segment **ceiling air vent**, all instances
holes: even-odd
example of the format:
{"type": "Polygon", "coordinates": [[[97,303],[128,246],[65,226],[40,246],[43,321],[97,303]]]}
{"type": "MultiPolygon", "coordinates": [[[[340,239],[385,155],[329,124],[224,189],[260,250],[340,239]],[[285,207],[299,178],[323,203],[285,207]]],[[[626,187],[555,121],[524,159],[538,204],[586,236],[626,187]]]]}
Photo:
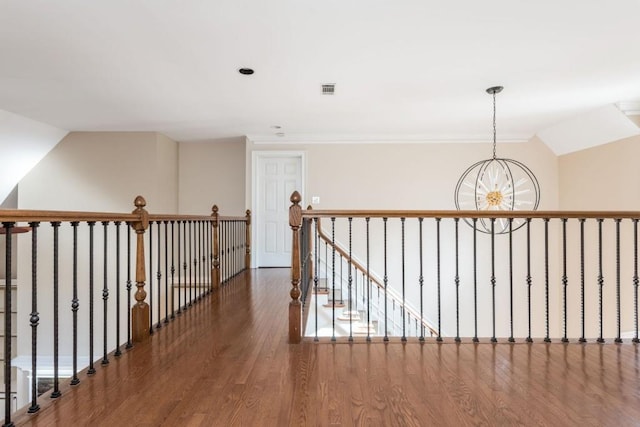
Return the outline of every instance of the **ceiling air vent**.
{"type": "Polygon", "coordinates": [[[334,95],[335,91],[335,83],[325,83],[327,84],[322,84],[322,94],[325,95],[334,95]]]}

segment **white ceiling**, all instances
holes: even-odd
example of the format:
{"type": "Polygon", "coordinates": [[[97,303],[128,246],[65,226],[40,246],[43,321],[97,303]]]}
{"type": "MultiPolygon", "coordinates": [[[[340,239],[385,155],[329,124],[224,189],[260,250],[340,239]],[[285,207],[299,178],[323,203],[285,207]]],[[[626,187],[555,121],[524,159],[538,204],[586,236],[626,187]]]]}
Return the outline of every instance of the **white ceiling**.
{"type": "Polygon", "coordinates": [[[44,1],[3,0],[0,6],[0,108],[62,129],[95,131],[116,130],[159,131],[178,141],[195,141],[246,135],[256,141],[350,141],[373,140],[406,141],[485,141],[491,138],[491,97],[484,92],[488,86],[503,85],[505,89],[498,97],[498,140],[525,140],[542,131],[615,103],[640,99],[640,56],[638,52],[640,5],[639,0],[566,0],[562,1],[466,0],[453,1],[413,0],[172,0],[72,0],[44,1]],[[321,96],[321,83],[337,83],[335,96],[321,96]],[[255,68],[255,75],[243,76],[236,71],[241,67],[255,68]]]}

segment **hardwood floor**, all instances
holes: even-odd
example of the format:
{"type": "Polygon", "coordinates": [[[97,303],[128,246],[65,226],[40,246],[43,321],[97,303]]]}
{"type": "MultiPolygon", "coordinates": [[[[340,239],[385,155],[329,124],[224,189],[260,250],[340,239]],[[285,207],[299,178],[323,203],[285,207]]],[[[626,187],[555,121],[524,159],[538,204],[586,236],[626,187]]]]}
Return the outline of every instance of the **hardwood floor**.
{"type": "Polygon", "coordinates": [[[315,343],[308,341],[293,346],[286,343],[289,269],[260,269],[241,275],[215,295],[196,304],[181,317],[155,333],[152,339],[117,358],[90,378],[83,375],[79,386],[63,388],[63,396],[35,415],[22,414],[15,424],[27,426],[83,425],[104,426],[323,426],[336,425],[351,426],[574,425],[640,425],[640,364],[637,344],[519,344],[425,343],[315,343]]]}

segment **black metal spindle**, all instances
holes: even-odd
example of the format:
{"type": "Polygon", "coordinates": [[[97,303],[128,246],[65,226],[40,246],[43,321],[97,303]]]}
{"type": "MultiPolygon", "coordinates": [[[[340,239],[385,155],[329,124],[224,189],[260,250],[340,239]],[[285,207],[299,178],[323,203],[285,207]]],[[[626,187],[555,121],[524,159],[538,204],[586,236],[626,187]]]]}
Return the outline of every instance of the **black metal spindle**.
{"type": "Polygon", "coordinates": [[[532,319],[531,306],[532,302],[531,295],[532,280],[531,271],[531,231],[530,227],[531,223],[531,217],[526,219],[527,240],[526,244],[527,248],[526,252],[527,260],[527,273],[526,277],[527,289],[527,300],[528,330],[528,334],[525,342],[533,343],[532,334],[532,319]]]}
{"type": "Polygon", "coordinates": [[[441,249],[440,228],[441,218],[435,218],[436,222],[436,244],[437,248],[436,255],[437,279],[437,306],[438,328],[436,341],[441,342],[443,341],[441,333],[441,249]]]}
{"type": "Polygon", "coordinates": [[[116,287],[116,349],[114,354],[116,357],[121,355],[120,342],[120,264],[120,254],[121,248],[120,233],[120,229],[121,221],[115,221],[116,239],[116,281],[115,279],[116,287]]]}
{"type": "Polygon", "coordinates": [[[96,373],[94,365],[94,290],[94,231],[95,221],[88,221],[87,224],[89,228],[89,367],[87,371],[88,376],[96,373]]]}
{"type": "Polygon", "coordinates": [[[371,341],[370,330],[369,326],[370,322],[370,290],[371,286],[370,269],[370,217],[365,217],[366,225],[366,270],[367,302],[367,334],[366,341],[369,342],[371,341]]]}
{"type": "Polygon", "coordinates": [[[79,222],[77,221],[71,222],[73,234],[72,279],[73,294],[71,307],[72,313],[72,341],[73,339],[72,362],[72,378],[70,382],[71,385],[76,385],[80,383],[80,381],[77,375],[78,371],[78,312],[79,308],[78,289],[78,228],[79,222]]]}
{"type": "Polygon", "coordinates": [[[315,232],[314,239],[314,249],[315,265],[314,274],[315,306],[315,332],[314,341],[319,341],[318,334],[318,299],[319,294],[318,289],[318,276],[320,255],[319,254],[319,236],[318,219],[317,217],[313,219],[314,221],[315,232]]]}
{"type": "Polygon", "coordinates": [[[125,348],[129,349],[133,346],[131,338],[131,290],[132,288],[131,271],[131,224],[127,222],[127,280],[126,284],[127,294],[127,343],[125,348]]]}
{"type": "MultiPolygon", "coordinates": [[[[175,305],[175,291],[174,287],[175,281],[175,271],[176,273],[175,264],[175,221],[173,220],[169,223],[171,223],[171,308],[171,319],[175,319],[176,308],[175,305]]],[[[178,234],[179,232],[179,226],[178,228],[178,234]]],[[[179,235],[178,240],[179,242],[179,235]]],[[[178,264],[179,266],[179,259],[178,264]]],[[[179,245],[178,248],[179,251],[179,245]]],[[[178,290],[179,293],[179,287],[178,290]]]]}
{"type": "MultiPolygon", "coordinates": [[[[27,413],[36,413],[40,408],[37,402],[38,393],[37,392],[37,375],[34,374],[37,372],[37,333],[39,322],[39,315],[37,305],[37,266],[38,244],[37,233],[40,222],[30,222],[32,236],[31,243],[31,270],[32,274],[31,293],[31,313],[30,317],[31,335],[31,347],[32,365],[31,386],[32,401],[27,413]]],[[[5,270],[5,274],[11,278],[11,270],[5,270]]],[[[5,335],[11,335],[10,329],[5,329],[5,335]]],[[[8,395],[5,394],[5,399],[9,400],[8,395]]]]}
{"type": "Polygon", "coordinates": [[[479,342],[478,335],[478,321],[477,298],[477,218],[472,218],[473,224],[473,282],[474,286],[473,288],[474,310],[474,336],[472,340],[474,342],[479,342]]]}
{"type": "Polygon", "coordinates": [[[514,325],[513,302],[513,218],[509,218],[508,222],[509,226],[509,295],[510,303],[509,301],[510,317],[510,335],[507,341],[511,343],[515,342],[514,333],[514,325]]]}
{"type": "MultiPolygon", "coordinates": [[[[161,243],[161,221],[156,221],[157,229],[157,267],[156,271],[157,287],[157,320],[156,328],[162,328],[161,317],[161,306],[162,294],[161,285],[162,275],[162,271],[161,264],[162,266],[161,243]]],[[[151,316],[151,324],[153,324],[153,316],[151,316]]]]}
{"type": "MultiPolygon", "coordinates": [[[[456,307],[456,331],[455,342],[461,342],[460,333],[459,298],[460,277],[459,274],[459,218],[454,218],[455,234],[455,278],[454,276],[456,307]]],[[[420,287],[421,321],[424,319],[422,311],[422,220],[420,217],[420,244],[421,248],[420,253],[420,272],[421,280],[420,287]]],[[[424,325],[421,329],[421,341],[424,341],[424,325]]]]}
{"type": "Polygon", "coordinates": [[[153,270],[153,221],[150,221],[149,224],[149,280],[149,315],[150,323],[149,332],[152,336],[154,327],[153,326],[153,270]]]}
{"type": "Polygon", "coordinates": [[[182,314],[182,292],[181,288],[182,282],[182,275],[180,271],[182,266],[181,261],[181,249],[182,245],[181,232],[181,221],[177,221],[177,270],[178,274],[177,278],[178,282],[178,288],[177,292],[178,296],[178,301],[177,314],[180,315],[182,314]]]}
{"type": "Polygon", "coordinates": [[[492,293],[492,333],[491,342],[497,342],[496,333],[496,316],[495,293],[496,286],[495,267],[495,218],[491,218],[491,278],[490,278],[492,293]]]}
{"type": "Polygon", "coordinates": [[[545,268],[545,335],[544,342],[551,342],[550,335],[549,308],[549,243],[548,232],[549,218],[544,218],[544,250],[545,258],[544,262],[545,268]]]}
{"type": "Polygon", "coordinates": [[[335,244],[335,217],[331,217],[331,230],[332,262],[332,334],[331,341],[336,341],[335,328],[335,317],[336,293],[335,281],[336,277],[335,262],[336,249],[335,244]]]}
{"type": "Polygon", "coordinates": [[[103,306],[103,357],[101,363],[103,365],[109,364],[107,351],[108,331],[108,311],[107,313],[108,305],[108,301],[109,293],[107,277],[108,275],[108,229],[109,221],[102,221],[103,229],[103,288],[102,292],[103,306]]]}
{"type": "Polygon", "coordinates": [[[12,291],[11,287],[12,267],[12,230],[15,225],[15,222],[3,222],[3,226],[5,230],[5,309],[4,317],[5,323],[4,350],[4,369],[5,391],[5,421],[3,426],[13,426],[11,419],[11,371],[11,366],[12,342],[11,331],[12,327],[11,316],[12,309],[11,298],[12,291]]]}
{"type": "Polygon", "coordinates": [[[388,218],[384,217],[383,220],[383,230],[384,252],[384,274],[383,278],[384,290],[384,341],[389,341],[388,332],[388,256],[387,243],[388,239],[387,230],[387,226],[388,218]]]}
{"type": "Polygon", "coordinates": [[[402,275],[402,334],[401,341],[405,342],[407,341],[406,334],[406,321],[405,314],[406,308],[405,285],[405,219],[403,216],[401,219],[401,257],[402,269],[401,267],[402,275]]]}
{"type": "Polygon", "coordinates": [[[196,272],[195,273],[197,278],[196,281],[196,289],[197,299],[201,301],[202,295],[202,264],[200,263],[201,255],[201,233],[202,229],[201,227],[202,221],[196,221],[196,225],[197,235],[195,244],[197,249],[195,255],[197,255],[197,260],[195,264],[194,264],[196,272]]]}
{"type": "Polygon", "coordinates": [[[603,337],[603,289],[604,285],[603,268],[603,250],[602,229],[603,219],[598,219],[598,265],[599,271],[598,276],[599,298],[599,336],[597,340],[598,343],[604,343],[605,341],[603,337]]]}
{"type": "Polygon", "coordinates": [[[53,230],[53,313],[53,351],[54,373],[54,386],[50,398],[57,398],[61,396],[61,393],[59,387],[59,227],[61,223],[57,221],[51,223],[53,230]]]}
{"type": "Polygon", "coordinates": [[[348,301],[349,323],[349,341],[353,341],[353,335],[352,324],[353,320],[352,295],[352,284],[353,280],[352,273],[352,222],[353,218],[349,216],[348,221],[349,256],[348,263],[348,301]]]}
{"type": "Polygon", "coordinates": [[[188,261],[189,257],[188,253],[187,236],[187,223],[186,219],[183,223],[183,250],[184,248],[183,257],[183,294],[184,292],[183,299],[183,311],[185,311],[188,305],[187,298],[188,274],[187,276],[188,268],[188,261]]]}
{"type": "Polygon", "coordinates": [[[189,228],[188,226],[189,232],[188,238],[189,250],[189,282],[190,280],[189,289],[189,300],[188,305],[192,307],[193,301],[193,289],[195,285],[194,274],[194,266],[193,262],[194,258],[193,235],[193,221],[188,222],[189,228]]]}
{"type": "Polygon", "coordinates": [[[617,218],[615,219],[616,229],[616,305],[617,327],[617,335],[615,341],[617,343],[622,343],[621,334],[621,272],[620,255],[621,257],[620,248],[620,227],[621,219],[617,218]]]}
{"type": "Polygon", "coordinates": [[[165,274],[165,314],[164,323],[169,323],[169,285],[168,280],[169,276],[168,259],[169,255],[168,244],[169,241],[168,236],[168,221],[164,221],[164,242],[165,264],[164,268],[165,274]]]}
{"type": "MultiPolygon", "coordinates": [[[[423,290],[424,286],[423,257],[423,218],[418,218],[419,228],[419,282],[420,304],[420,331],[419,340],[423,343],[425,339],[424,334],[425,330],[424,323],[423,290]]],[[[385,296],[385,308],[386,306],[386,294],[385,296]]],[[[386,317],[386,309],[385,311],[385,319],[386,317]]]]}
{"type": "Polygon", "coordinates": [[[585,329],[586,329],[585,322],[585,250],[584,227],[586,219],[583,218],[579,220],[580,222],[580,259],[581,293],[581,336],[578,342],[584,343],[586,342],[585,329]]]}
{"type": "Polygon", "coordinates": [[[633,237],[634,247],[634,262],[633,260],[634,268],[633,282],[634,292],[634,318],[635,334],[632,342],[636,343],[640,343],[638,319],[638,288],[640,284],[638,269],[638,219],[633,219],[634,231],[633,237]]]}
{"type": "Polygon", "coordinates": [[[567,266],[567,233],[566,228],[567,222],[567,218],[562,218],[562,236],[563,244],[562,248],[563,254],[563,271],[562,275],[563,297],[563,337],[561,341],[564,343],[568,343],[567,318],[567,289],[568,285],[567,266]]]}

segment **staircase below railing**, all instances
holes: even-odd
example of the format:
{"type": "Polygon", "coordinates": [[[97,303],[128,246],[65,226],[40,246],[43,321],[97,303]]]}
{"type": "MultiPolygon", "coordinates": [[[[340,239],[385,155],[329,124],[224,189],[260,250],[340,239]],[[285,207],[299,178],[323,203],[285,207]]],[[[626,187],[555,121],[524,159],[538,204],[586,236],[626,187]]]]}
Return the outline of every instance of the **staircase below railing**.
{"type": "MultiPolygon", "coordinates": [[[[103,366],[152,334],[250,266],[250,211],[241,217],[220,216],[215,205],[211,216],[153,215],[147,212],[144,198],[137,196],[133,213],[124,213],[0,210],[1,231],[4,236],[6,276],[4,291],[4,364],[4,396],[15,395],[11,355],[15,355],[14,364],[29,386],[25,388],[28,395],[22,397],[17,389],[17,404],[30,404],[21,411],[32,414],[40,411],[42,405],[62,396],[63,388],[80,385],[82,374],[89,376],[96,373],[96,360],[103,366]],[[21,285],[14,289],[11,283],[14,240],[24,239],[20,252],[18,281],[21,285]],[[12,337],[15,323],[29,321],[31,337],[18,334],[17,344],[12,337]],[[40,377],[50,378],[51,390],[46,399],[42,394],[40,377]],[[68,308],[62,308],[60,301],[70,301],[68,308]],[[100,356],[95,346],[101,346],[100,356]]],[[[16,400],[5,399],[4,426],[11,426],[16,400]]]]}
{"type": "MultiPolygon", "coordinates": [[[[416,308],[410,306],[388,282],[375,276],[373,271],[368,271],[361,261],[355,259],[351,253],[335,240],[335,218],[331,218],[331,231],[328,233],[323,230],[321,218],[314,218],[311,232],[316,238],[309,256],[314,256],[318,283],[314,283],[314,294],[328,294],[327,307],[334,311],[338,309],[337,315],[333,312],[331,317],[346,325],[348,335],[383,336],[386,341],[389,336],[412,336],[424,338],[426,334],[433,336],[437,335],[436,329],[422,316],[416,308]]],[[[309,330],[308,335],[318,337],[319,322],[316,318],[314,331],[309,330]]],[[[313,311],[316,315],[322,308],[323,304],[318,304],[318,297],[313,311]]]]}

